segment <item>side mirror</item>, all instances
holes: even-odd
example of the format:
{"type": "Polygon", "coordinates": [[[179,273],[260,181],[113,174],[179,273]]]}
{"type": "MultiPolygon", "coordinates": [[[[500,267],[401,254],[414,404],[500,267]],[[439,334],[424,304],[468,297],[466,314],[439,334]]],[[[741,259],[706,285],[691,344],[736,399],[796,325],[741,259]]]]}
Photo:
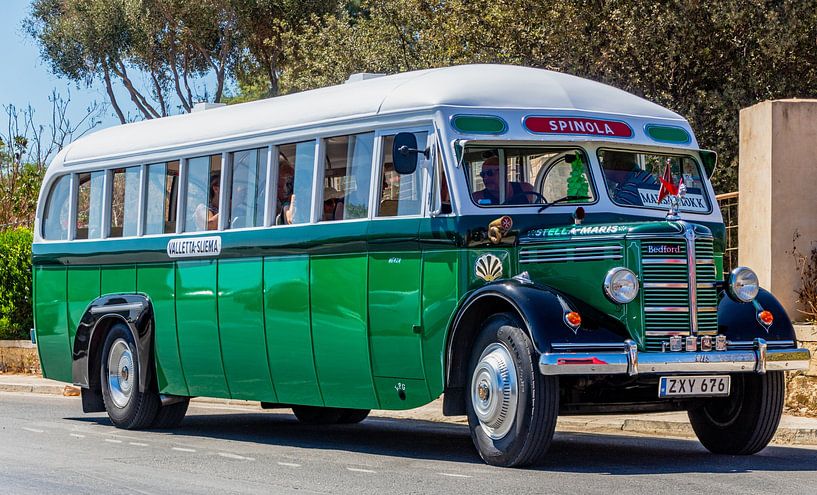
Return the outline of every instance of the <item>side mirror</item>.
{"type": "Polygon", "coordinates": [[[401,132],[396,135],[393,143],[392,154],[395,171],[399,174],[405,175],[414,173],[417,167],[418,158],[418,154],[422,153],[427,159],[428,155],[428,150],[417,150],[417,138],[413,133],[405,132],[401,132]]]}
{"type": "Polygon", "coordinates": [[[699,151],[702,161],[702,163],[708,178],[712,177],[716,167],[717,163],[717,153],[713,151],[705,150],[701,150],[699,151]]]}

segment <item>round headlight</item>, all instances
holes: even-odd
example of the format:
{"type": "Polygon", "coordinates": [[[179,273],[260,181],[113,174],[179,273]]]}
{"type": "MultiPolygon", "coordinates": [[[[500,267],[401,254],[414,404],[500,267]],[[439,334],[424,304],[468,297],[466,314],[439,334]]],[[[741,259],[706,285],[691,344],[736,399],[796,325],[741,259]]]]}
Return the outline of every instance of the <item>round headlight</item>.
{"type": "Polygon", "coordinates": [[[604,282],[604,289],[606,296],[614,302],[622,304],[632,302],[638,294],[639,285],[637,277],[631,270],[622,267],[618,267],[609,271],[606,276],[604,282]]]}
{"type": "Polygon", "coordinates": [[[749,268],[741,266],[736,268],[730,273],[729,286],[729,293],[735,299],[742,302],[750,302],[754,300],[759,291],[759,285],[758,278],[754,271],[749,268]]]}

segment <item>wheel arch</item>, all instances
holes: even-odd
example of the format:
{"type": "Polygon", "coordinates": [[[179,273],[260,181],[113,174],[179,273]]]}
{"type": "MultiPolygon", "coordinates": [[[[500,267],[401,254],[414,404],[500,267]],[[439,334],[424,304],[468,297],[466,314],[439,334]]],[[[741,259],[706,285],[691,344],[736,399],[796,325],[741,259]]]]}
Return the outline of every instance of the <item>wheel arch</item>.
{"type": "Polygon", "coordinates": [[[542,320],[542,314],[538,315],[533,306],[541,302],[536,300],[542,298],[552,299],[556,304],[554,294],[540,287],[510,279],[486,285],[475,290],[466,296],[460,304],[450,326],[446,340],[445,352],[443,413],[447,415],[458,415],[465,414],[464,398],[467,379],[467,366],[472,346],[476,336],[482,329],[482,322],[491,315],[499,313],[509,313],[518,319],[519,326],[530,338],[537,352],[542,352],[546,343],[545,336],[541,335],[542,324],[537,324],[534,320],[542,320]]]}
{"type": "Polygon", "coordinates": [[[151,301],[145,294],[125,294],[120,293],[101,296],[90,303],[83,314],[77,329],[72,352],[72,382],[81,388],[83,407],[84,412],[99,412],[104,410],[101,393],[100,372],[100,354],[106,336],[113,324],[122,323],[129,330],[136,345],[135,353],[139,366],[139,390],[143,393],[148,386],[148,379],[152,356],[153,326],[153,313],[151,301]]]}

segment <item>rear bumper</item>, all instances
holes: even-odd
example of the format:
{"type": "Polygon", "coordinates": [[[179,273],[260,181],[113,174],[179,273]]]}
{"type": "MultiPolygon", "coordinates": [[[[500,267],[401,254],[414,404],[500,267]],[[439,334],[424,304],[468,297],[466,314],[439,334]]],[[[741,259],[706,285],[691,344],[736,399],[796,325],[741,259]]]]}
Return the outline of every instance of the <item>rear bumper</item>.
{"type": "Polygon", "coordinates": [[[803,348],[795,348],[793,342],[788,342],[786,347],[777,347],[782,343],[774,342],[768,343],[763,339],[756,339],[752,342],[734,344],[738,349],[723,351],[693,352],[638,352],[635,342],[629,340],[620,345],[600,345],[595,349],[587,345],[587,350],[579,349],[568,349],[542,354],[539,361],[540,372],[545,375],[584,375],[599,374],[654,375],[729,373],[747,372],[762,373],[768,371],[809,369],[810,351],[803,348]]]}

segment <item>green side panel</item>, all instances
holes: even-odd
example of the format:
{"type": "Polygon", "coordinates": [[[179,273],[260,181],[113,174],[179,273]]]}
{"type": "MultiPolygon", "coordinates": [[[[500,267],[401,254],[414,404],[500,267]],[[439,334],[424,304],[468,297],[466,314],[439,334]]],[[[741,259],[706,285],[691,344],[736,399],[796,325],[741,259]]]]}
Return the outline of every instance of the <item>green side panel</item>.
{"type": "Polygon", "coordinates": [[[408,379],[375,377],[375,381],[381,409],[395,410],[412,409],[427,404],[432,400],[430,396],[424,380],[414,380],[408,379]]]}
{"type": "Polygon", "coordinates": [[[449,323],[456,309],[459,297],[461,275],[459,269],[460,252],[455,250],[425,251],[423,257],[422,303],[424,328],[423,339],[423,352],[426,377],[431,397],[435,398],[442,393],[444,386],[444,365],[446,341],[449,323]]]}
{"type": "Polygon", "coordinates": [[[136,267],[132,266],[117,266],[103,267],[101,277],[101,294],[122,293],[131,293],[136,291],[136,267]]]}
{"type": "Polygon", "coordinates": [[[155,324],[154,333],[154,348],[158,383],[160,392],[168,394],[188,396],[189,393],[181,365],[176,328],[175,283],[175,267],[173,263],[163,263],[161,264],[139,265],[137,275],[137,291],[146,294],[152,303],[155,324]]]}
{"type": "Polygon", "coordinates": [[[222,361],[219,337],[216,290],[217,274],[217,264],[215,259],[177,262],[176,279],[176,297],[177,329],[181,360],[190,395],[229,398],[230,394],[225,378],[222,361]]]}
{"type": "Polygon", "coordinates": [[[100,296],[100,271],[99,267],[69,267],[67,271],[67,291],[69,336],[71,345],[73,350],[73,343],[79,323],[81,319],[91,302],[100,296]]]}
{"type": "Polygon", "coordinates": [[[264,331],[263,265],[261,257],[236,260],[220,260],[218,266],[218,316],[223,362],[231,396],[236,399],[257,400],[271,402],[278,402],[271,379],[267,353],[266,337],[264,331]]]}
{"type": "Polygon", "coordinates": [[[424,374],[422,361],[420,303],[421,257],[417,252],[381,252],[369,254],[369,320],[373,375],[383,377],[397,377],[417,379],[424,379],[424,374]]]}
{"type": "Polygon", "coordinates": [[[72,349],[69,344],[66,303],[66,267],[47,267],[37,266],[33,268],[34,285],[34,316],[38,351],[44,377],[65,382],[72,382],[72,349]]]}
{"type": "Polygon", "coordinates": [[[264,294],[263,299],[270,371],[279,402],[288,404],[323,405],[314,364],[310,318],[309,269],[309,256],[299,256],[284,258],[268,258],[264,260],[263,267],[264,294]]]}
{"type": "Polygon", "coordinates": [[[367,255],[338,256],[312,257],[311,266],[312,321],[314,349],[318,378],[326,406],[358,408],[378,408],[372,379],[367,330],[367,255]]]}

